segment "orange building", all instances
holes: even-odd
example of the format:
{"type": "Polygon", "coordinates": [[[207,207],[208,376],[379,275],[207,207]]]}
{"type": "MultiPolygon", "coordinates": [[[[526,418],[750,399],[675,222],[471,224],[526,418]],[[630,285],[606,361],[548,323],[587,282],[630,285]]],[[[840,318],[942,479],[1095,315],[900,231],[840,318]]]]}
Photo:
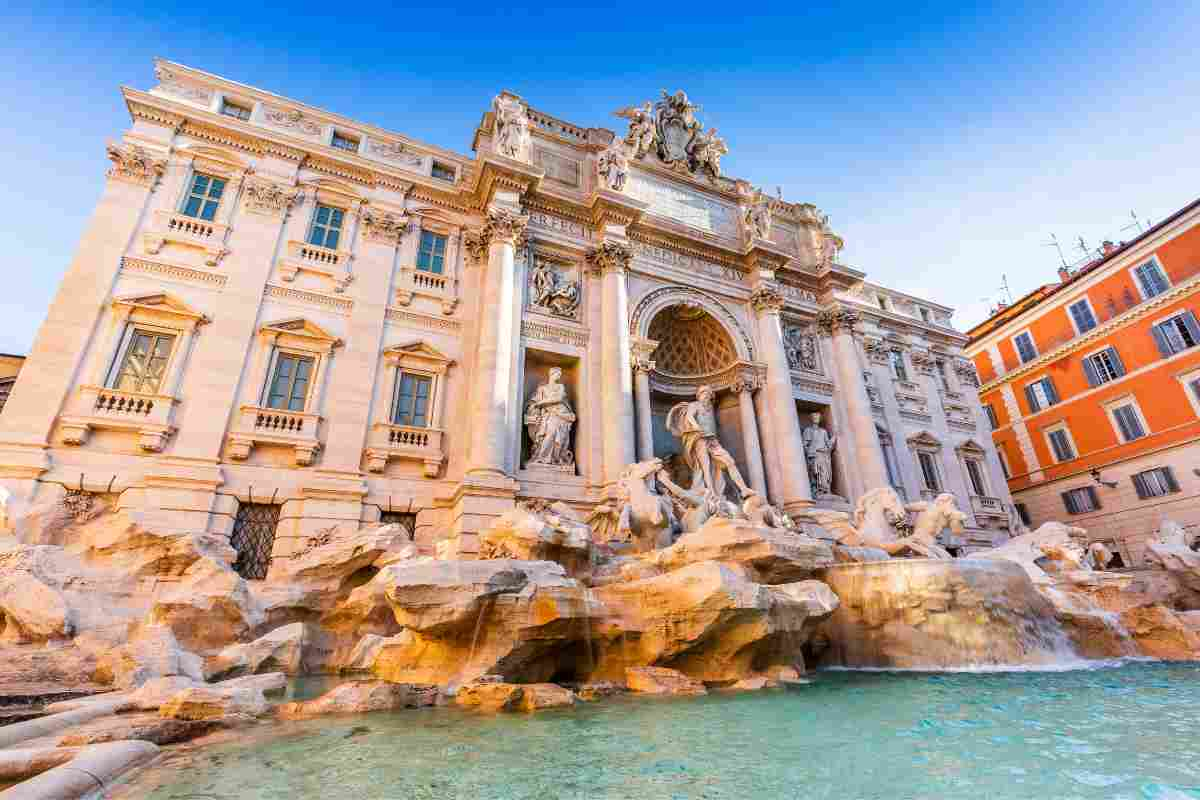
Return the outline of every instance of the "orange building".
{"type": "Polygon", "coordinates": [[[1144,543],[1166,516],[1188,527],[1200,525],[1200,294],[1200,203],[1199,199],[1128,243],[1104,245],[1103,255],[1072,272],[1060,269],[1060,282],[1039,287],[970,330],[966,355],[974,361],[980,380],[980,399],[993,426],[993,436],[1018,512],[1032,528],[1048,520],[1062,520],[1087,529],[1091,540],[1107,542],[1127,567],[1144,561],[1144,543]]]}

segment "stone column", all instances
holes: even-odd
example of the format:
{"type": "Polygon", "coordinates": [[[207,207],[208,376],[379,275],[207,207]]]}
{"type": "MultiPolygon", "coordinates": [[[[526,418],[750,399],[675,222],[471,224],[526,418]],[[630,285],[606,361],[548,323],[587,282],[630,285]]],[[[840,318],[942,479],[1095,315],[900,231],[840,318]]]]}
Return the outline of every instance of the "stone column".
{"type": "Polygon", "coordinates": [[[838,378],[838,387],[848,413],[850,431],[836,431],[842,442],[849,441],[854,449],[849,455],[856,467],[865,491],[889,485],[886,468],[875,429],[875,423],[863,375],[864,370],[855,339],[855,327],[859,321],[858,314],[845,308],[823,310],[818,318],[818,328],[831,337],[838,378]]]}
{"type": "Polygon", "coordinates": [[[749,476],[749,483],[754,490],[766,498],[767,488],[764,465],[761,449],[753,395],[760,387],[760,381],[757,375],[738,376],[731,389],[738,397],[743,444],[749,476]]]}
{"type": "Polygon", "coordinates": [[[635,459],[634,443],[633,394],[626,277],[626,271],[633,254],[628,246],[616,241],[606,241],[587,255],[590,268],[601,273],[602,289],[602,399],[605,482],[616,481],[622,470],[635,459]]]}
{"type": "Polygon", "coordinates": [[[649,374],[655,367],[655,362],[649,359],[658,343],[647,340],[640,340],[633,343],[632,366],[634,373],[634,387],[636,403],[637,435],[637,461],[645,461],[653,458],[653,432],[650,393],[649,374]]]}
{"type": "Polygon", "coordinates": [[[756,314],[762,361],[767,367],[763,392],[766,396],[767,415],[761,419],[764,425],[764,440],[768,446],[768,457],[776,462],[780,478],[773,500],[788,512],[799,511],[812,505],[812,495],[799,422],[792,391],[791,377],[783,342],[780,312],[783,306],[783,297],[772,285],[762,283],[752,294],[750,300],[756,314]]]}
{"type": "Polygon", "coordinates": [[[515,377],[512,373],[513,349],[517,343],[516,325],[520,308],[515,277],[515,247],[528,222],[528,217],[506,207],[498,206],[489,209],[482,236],[487,246],[487,265],[478,306],[481,313],[472,398],[473,427],[468,472],[475,475],[505,475],[510,394],[515,377]]]}

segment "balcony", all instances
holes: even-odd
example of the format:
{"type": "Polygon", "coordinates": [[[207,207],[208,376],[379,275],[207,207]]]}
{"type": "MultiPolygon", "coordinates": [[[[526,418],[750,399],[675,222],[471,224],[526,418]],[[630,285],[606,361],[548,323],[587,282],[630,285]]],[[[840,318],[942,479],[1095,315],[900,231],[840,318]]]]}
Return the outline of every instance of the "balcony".
{"type": "Polygon", "coordinates": [[[383,473],[389,459],[413,460],[422,462],[424,476],[432,478],[437,477],[445,458],[442,439],[443,431],[439,429],[408,426],[377,422],[370,433],[366,452],[367,470],[373,473],[383,473]]]}
{"type": "Polygon", "coordinates": [[[280,260],[279,269],[281,279],[292,283],[300,272],[306,272],[323,276],[331,280],[335,292],[342,293],[353,280],[353,276],[350,272],[351,252],[293,240],[288,242],[284,257],[280,260]]]}
{"type": "Polygon", "coordinates": [[[302,467],[312,465],[322,445],[317,437],[321,419],[317,414],[245,405],[240,408],[239,418],[230,435],[229,457],[235,460],[246,460],[255,445],[270,445],[290,447],[295,450],[295,464],[302,467]]]}
{"type": "Polygon", "coordinates": [[[64,445],[80,446],[86,443],[92,430],[134,431],[138,436],[138,447],[145,452],[161,452],[174,429],[171,423],[176,399],[170,396],[122,391],[91,385],[83,385],[68,405],[68,413],[59,418],[64,445]]]}
{"type": "Polygon", "coordinates": [[[199,249],[204,252],[206,266],[216,266],[228,251],[224,246],[228,225],[207,221],[160,208],[155,214],[153,228],[143,234],[143,245],[146,252],[152,255],[158,254],[166,244],[170,244],[199,249]]]}
{"type": "Polygon", "coordinates": [[[973,495],[970,497],[972,510],[976,516],[1007,518],[1008,513],[1000,499],[992,497],[973,495]]]}
{"type": "Polygon", "coordinates": [[[418,270],[413,265],[401,266],[396,293],[396,303],[401,306],[408,306],[415,296],[425,296],[441,302],[443,314],[450,315],[458,303],[455,290],[456,280],[448,275],[418,270]]]}

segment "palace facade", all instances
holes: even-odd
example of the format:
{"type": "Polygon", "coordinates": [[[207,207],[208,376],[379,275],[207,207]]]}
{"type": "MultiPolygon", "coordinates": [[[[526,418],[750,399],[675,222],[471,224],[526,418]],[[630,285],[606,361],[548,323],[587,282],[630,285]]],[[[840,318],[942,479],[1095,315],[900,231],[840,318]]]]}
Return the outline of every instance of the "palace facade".
{"type": "Polygon", "coordinates": [[[1010,527],[1009,493],[976,391],[976,373],[946,307],[878,286],[838,260],[841,242],[816,206],[769,197],[720,170],[726,144],[702,124],[683,92],[622,110],[627,131],[582,127],[542,112],[506,91],[484,112],[466,156],[177,64],[157,62],[155,88],[121,90],[133,124],[107,151],[111,163],[102,196],[0,418],[0,470],[11,514],[52,491],[120,505],[159,525],[229,534],[249,578],[341,522],[396,521],[411,525],[423,549],[470,555],[477,533],[521,497],[561,500],[586,517],[631,462],[676,456],[680,442],[667,430],[668,409],[712,387],[720,439],[750,486],[790,513],[815,505],[848,510],[870,488],[892,485],[910,502],[951,491],[973,525],[957,549],[987,544],[1010,527]]]}

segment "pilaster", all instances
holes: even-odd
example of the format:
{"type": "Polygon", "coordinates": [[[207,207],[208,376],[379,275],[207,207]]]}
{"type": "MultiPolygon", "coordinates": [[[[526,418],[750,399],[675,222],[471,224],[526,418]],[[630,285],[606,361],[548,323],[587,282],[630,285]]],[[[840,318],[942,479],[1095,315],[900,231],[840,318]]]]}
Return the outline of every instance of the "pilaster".
{"type": "Polygon", "coordinates": [[[633,406],[633,381],[628,320],[629,315],[626,273],[632,257],[632,249],[623,241],[611,236],[589,253],[587,259],[590,270],[600,273],[602,290],[602,400],[605,464],[604,474],[606,483],[616,481],[623,469],[635,460],[633,406]]]}

